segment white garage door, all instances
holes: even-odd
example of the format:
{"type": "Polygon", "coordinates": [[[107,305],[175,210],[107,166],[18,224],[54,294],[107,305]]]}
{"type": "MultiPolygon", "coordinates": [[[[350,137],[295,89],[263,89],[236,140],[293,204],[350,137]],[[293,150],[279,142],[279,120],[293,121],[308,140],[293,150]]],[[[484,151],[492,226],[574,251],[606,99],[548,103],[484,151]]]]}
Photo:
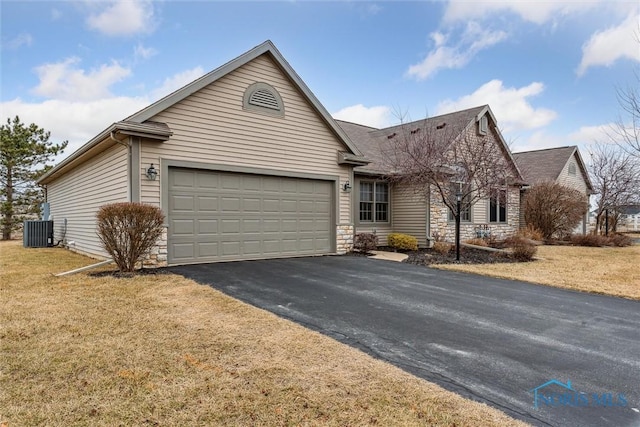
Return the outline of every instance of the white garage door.
{"type": "Polygon", "coordinates": [[[168,263],[173,264],[209,262],[324,254],[331,253],[334,232],[332,227],[333,197],[333,182],[307,179],[177,168],[169,168],[168,216],[168,263]]]}

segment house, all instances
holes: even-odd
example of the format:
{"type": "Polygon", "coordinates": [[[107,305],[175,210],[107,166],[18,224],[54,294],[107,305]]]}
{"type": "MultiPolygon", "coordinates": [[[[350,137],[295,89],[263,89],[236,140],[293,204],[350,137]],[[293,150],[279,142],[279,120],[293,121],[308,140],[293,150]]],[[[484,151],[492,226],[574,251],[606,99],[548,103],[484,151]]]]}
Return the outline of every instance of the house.
{"type": "MultiPolygon", "coordinates": [[[[390,231],[408,232],[419,237],[421,245],[427,245],[433,234],[453,231],[453,224],[447,210],[435,196],[425,201],[384,185],[384,170],[377,169],[379,162],[367,141],[394,129],[375,130],[334,120],[271,42],[267,41],[120,122],[113,123],[40,178],[54,223],[55,237],[71,250],[97,257],[107,257],[96,233],[96,213],[103,204],[119,202],[140,202],[161,207],[166,217],[166,229],[150,257],[158,265],[170,265],[346,253],[352,248],[355,231],[375,231],[383,237],[390,231]],[[366,193],[371,201],[362,198],[366,193]]],[[[475,226],[488,224],[505,234],[517,230],[519,214],[519,189],[510,187],[496,208],[497,222],[491,223],[489,201],[473,207],[463,228],[465,237],[473,235],[475,226]]],[[[452,123],[464,123],[463,130],[477,134],[479,125],[484,135],[502,146],[507,157],[517,169],[496,126],[496,121],[488,105],[437,118],[452,123]]]]}
{"type": "Polygon", "coordinates": [[[370,160],[370,164],[354,167],[354,215],[356,232],[377,233],[380,245],[387,245],[387,235],[392,232],[410,234],[418,239],[419,246],[428,246],[436,238],[453,241],[455,237],[455,219],[450,209],[445,206],[439,193],[432,188],[422,193],[394,187],[386,182],[384,177],[391,172],[384,160],[384,147],[400,133],[411,134],[426,129],[434,129],[434,137],[442,139],[445,144],[464,137],[487,140],[499,147],[507,163],[511,166],[512,182],[503,189],[502,197],[494,199],[483,198],[461,212],[461,239],[465,240],[489,233],[499,238],[513,234],[519,229],[520,205],[520,191],[523,181],[516,164],[498,128],[496,119],[488,105],[474,108],[381,129],[374,128],[338,120],[339,124],[361,152],[370,160]],[[446,128],[451,132],[440,132],[446,128]]]}
{"type": "Polygon", "coordinates": [[[368,162],[271,42],[267,41],[131,116],[111,125],[43,176],[38,183],[45,188],[57,240],[63,238],[70,249],[98,257],[107,256],[97,237],[95,215],[101,205],[116,202],[141,202],[161,207],[166,216],[167,228],[152,256],[158,264],[180,264],[279,257],[344,253],[351,248],[353,235],[351,195],[343,185],[353,179],[353,167],[364,165],[368,162]]]}
{"type": "MultiPolygon", "coordinates": [[[[555,182],[577,190],[588,198],[593,192],[593,186],[590,180],[587,169],[577,146],[562,147],[514,153],[512,153],[526,182],[531,185],[544,182],[555,182]]],[[[581,222],[576,228],[576,232],[586,234],[588,222],[588,210],[581,222]]],[[[526,226],[523,213],[521,217],[521,227],[526,226]]],[[[524,201],[525,187],[522,199],[524,201]]]]}
{"type": "Polygon", "coordinates": [[[627,205],[621,206],[617,209],[620,214],[620,219],[617,228],[618,231],[624,231],[628,232],[633,231],[640,231],[640,205],[627,205]]]}

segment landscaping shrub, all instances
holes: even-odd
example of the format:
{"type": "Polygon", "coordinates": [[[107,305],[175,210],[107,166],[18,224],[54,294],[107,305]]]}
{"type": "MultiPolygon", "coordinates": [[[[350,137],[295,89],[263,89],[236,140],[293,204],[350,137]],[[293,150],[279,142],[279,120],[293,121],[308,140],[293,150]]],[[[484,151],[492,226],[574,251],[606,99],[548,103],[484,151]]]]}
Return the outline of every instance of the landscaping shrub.
{"type": "Polygon", "coordinates": [[[488,244],[486,240],[481,238],[471,238],[473,239],[466,240],[465,243],[472,245],[486,247],[488,246],[488,244]]]}
{"type": "Polygon", "coordinates": [[[620,247],[624,247],[631,246],[633,243],[632,239],[628,236],[623,234],[617,234],[617,233],[610,237],[610,241],[613,246],[620,247]]]}
{"type": "Polygon", "coordinates": [[[533,244],[527,239],[518,236],[514,236],[505,240],[505,244],[512,249],[512,254],[513,258],[519,261],[531,261],[537,252],[537,247],[533,244]]]}
{"type": "Polygon", "coordinates": [[[356,250],[366,254],[376,249],[378,245],[378,235],[371,233],[357,233],[354,237],[354,250],[356,250]]]}
{"type": "Polygon", "coordinates": [[[581,234],[571,235],[571,243],[578,246],[597,247],[601,247],[610,245],[609,239],[605,236],[600,235],[596,234],[589,234],[583,235],[581,234]]]}
{"type": "Polygon", "coordinates": [[[417,238],[410,235],[398,233],[390,233],[387,237],[388,246],[395,249],[399,250],[416,251],[418,250],[418,245],[417,238]]]}
{"type": "Polygon", "coordinates": [[[521,229],[520,229],[517,234],[518,235],[527,239],[538,241],[543,241],[544,239],[543,233],[530,224],[525,228],[521,229]]]}
{"type": "Polygon", "coordinates": [[[544,239],[559,238],[570,235],[571,231],[578,225],[588,207],[587,198],[577,190],[555,183],[545,182],[536,185],[527,191],[524,197],[524,215],[526,223],[539,231],[544,239]]]}
{"type": "Polygon", "coordinates": [[[446,255],[452,251],[453,245],[447,242],[437,241],[433,243],[433,247],[432,249],[440,254],[445,255],[446,255]]]}
{"type": "Polygon", "coordinates": [[[163,232],[164,216],[160,208],[150,205],[126,202],[103,205],[97,213],[97,233],[105,250],[110,254],[121,272],[133,272],[136,264],[142,257],[150,252],[163,232]]]}

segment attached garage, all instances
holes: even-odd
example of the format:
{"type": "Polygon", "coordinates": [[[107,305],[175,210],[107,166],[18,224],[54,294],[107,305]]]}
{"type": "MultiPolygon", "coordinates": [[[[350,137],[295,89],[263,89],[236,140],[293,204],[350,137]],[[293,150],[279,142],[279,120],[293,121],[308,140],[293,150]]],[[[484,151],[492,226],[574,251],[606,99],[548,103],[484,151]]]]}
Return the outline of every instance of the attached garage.
{"type": "Polygon", "coordinates": [[[335,183],[331,181],[241,173],[179,168],[168,168],[169,174],[168,203],[168,264],[180,264],[326,254],[334,252],[333,223],[335,183]]]}

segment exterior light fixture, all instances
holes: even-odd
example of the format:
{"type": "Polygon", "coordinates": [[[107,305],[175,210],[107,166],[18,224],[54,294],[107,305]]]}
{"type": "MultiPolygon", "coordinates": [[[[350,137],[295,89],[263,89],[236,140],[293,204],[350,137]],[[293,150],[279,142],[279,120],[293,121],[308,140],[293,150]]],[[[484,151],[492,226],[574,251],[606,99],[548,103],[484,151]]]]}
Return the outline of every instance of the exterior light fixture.
{"type": "Polygon", "coordinates": [[[154,167],[153,162],[148,169],[146,171],[146,175],[149,180],[154,181],[156,180],[158,173],[156,169],[154,167]]]}
{"type": "Polygon", "coordinates": [[[352,187],[349,180],[347,180],[342,186],[343,191],[348,192],[350,192],[352,188],[352,187]]]}

